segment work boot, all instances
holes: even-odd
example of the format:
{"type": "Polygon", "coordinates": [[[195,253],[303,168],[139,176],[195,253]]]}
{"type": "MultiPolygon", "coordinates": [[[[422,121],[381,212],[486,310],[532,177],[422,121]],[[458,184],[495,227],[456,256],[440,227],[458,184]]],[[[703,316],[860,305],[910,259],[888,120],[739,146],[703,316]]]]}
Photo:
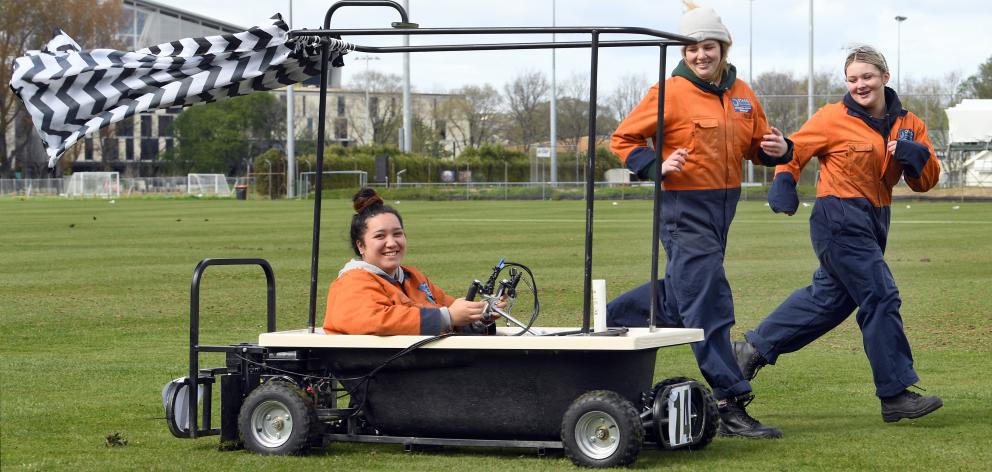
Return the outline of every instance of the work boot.
{"type": "Polygon", "coordinates": [[[720,436],[752,438],[779,438],[783,435],[779,429],[762,424],[747,413],[745,407],[753,399],[753,395],[748,394],[719,401],[719,413],[722,421],[719,430],[720,436]]]}
{"type": "Polygon", "coordinates": [[[754,379],[759,369],[768,364],[767,360],[747,341],[733,341],[733,347],[736,361],[745,379],[749,381],[754,379]]]}
{"type": "Polygon", "coordinates": [[[915,392],[909,390],[905,390],[897,395],[881,399],[881,409],[883,420],[889,423],[898,421],[905,418],[910,419],[922,417],[940,408],[943,404],[942,399],[936,396],[923,396],[915,392]]]}

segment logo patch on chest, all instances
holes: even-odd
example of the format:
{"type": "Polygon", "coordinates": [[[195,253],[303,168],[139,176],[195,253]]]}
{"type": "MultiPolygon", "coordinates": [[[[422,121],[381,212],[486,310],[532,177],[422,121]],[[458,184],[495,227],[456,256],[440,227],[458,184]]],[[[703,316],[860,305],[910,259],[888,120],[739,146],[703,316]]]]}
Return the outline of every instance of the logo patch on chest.
{"type": "Polygon", "coordinates": [[[416,288],[422,292],[426,295],[428,302],[435,304],[437,303],[427,282],[423,282],[416,288]]]}
{"type": "Polygon", "coordinates": [[[912,129],[900,128],[898,132],[897,140],[904,141],[915,141],[915,134],[912,129]]]}
{"type": "Polygon", "coordinates": [[[749,99],[745,98],[731,98],[731,103],[735,112],[740,112],[744,113],[752,111],[752,104],[749,99]]]}

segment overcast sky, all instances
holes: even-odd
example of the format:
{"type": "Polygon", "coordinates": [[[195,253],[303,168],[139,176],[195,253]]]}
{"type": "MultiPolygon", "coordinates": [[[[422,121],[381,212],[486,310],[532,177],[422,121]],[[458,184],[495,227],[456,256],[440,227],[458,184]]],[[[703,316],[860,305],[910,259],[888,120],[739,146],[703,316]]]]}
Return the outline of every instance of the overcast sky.
{"type": "MultiPolygon", "coordinates": [[[[893,73],[893,87],[897,68],[903,79],[942,78],[955,71],[964,77],[977,73],[978,66],[992,55],[992,4],[987,0],[817,0],[813,1],[814,70],[841,74],[846,45],[865,43],[879,48],[886,56],[893,73]],[[909,18],[901,24],[901,48],[897,39],[897,14],[909,18]]],[[[425,27],[468,27],[551,26],[553,17],[557,26],[639,26],[675,32],[683,10],[681,0],[554,0],[535,0],[408,0],[411,20],[425,27]]],[[[809,67],[809,0],[695,0],[700,5],[714,7],[730,30],[734,41],[730,58],[743,79],[749,78],[749,52],[753,52],[753,73],[788,70],[804,78],[809,67]],[[753,18],[753,34],[749,29],[749,18],[753,18]]],[[[447,91],[465,84],[490,84],[499,87],[523,71],[539,70],[551,74],[551,51],[456,52],[411,54],[412,87],[418,91],[447,91]]],[[[261,23],[277,11],[288,19],[290,0],[161,0],[169,5],[245,27],[261,23]]],[[[653,79],[657,77],[657,48],[611,48],[600,51],[600,91],[607,94],[626,73],[653,79]]],[[[385,7],[347,7],[336,11],[331,28],[382,28],[399,19],[395,11],[385,7]]],[[[293,28],[320,28],[331,1],[293,0],[293,28]]],[[[368,68],[400,75],[402,68],[401,54],[380,54],[376,60],[346,60],[345,84],[353,73],[368,68]]],[[[589,51],[562,50],[557,53],[557,76],[560,83],[576,73],[588,74],[589,51]]],[[[401,45],[401,38],[347,37],[343,39],[363,45],[401,45]]],[[[447,43],[460,41],[495,42],[508,38],[448,37],[441,38],[447,43]]],[[[674,47],[669,51],[669,73],[681,55],[674,47]]],[[[410,44],[425,44],[428,38],[413,36],[410,44]]],[[[559,36],[558,40],[581,40],[589,36],[559,36]]],[[[539,38],[514,37],[512,41],[531,41],[539,38]]],[[[600,39],[623,39],[613,34],[600,39]]]]}

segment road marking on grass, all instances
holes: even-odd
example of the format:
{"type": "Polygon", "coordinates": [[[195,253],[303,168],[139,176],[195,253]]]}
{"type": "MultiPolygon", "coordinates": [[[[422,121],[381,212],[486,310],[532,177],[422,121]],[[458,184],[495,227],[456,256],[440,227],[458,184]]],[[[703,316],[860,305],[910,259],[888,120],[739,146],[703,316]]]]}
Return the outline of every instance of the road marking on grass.
{"type": "MultiPolygon", "coordinates": [[[[446,222],[507,223],[584,223],[586,219],[543,219],[521,218],[429,218],[433,221],[446,222]]],[[[929,224],[952,225],[990,225],[992,221],[956,220],[893,220],[892,224],[919,224],[924,225],[929,224]]],[[[733,223],[748,224],[807,224],[809,219],[803,218],[796,219],[770,219],[766,220],[742,219],[735,219],[733,223]]],[[[595,219],[595,223],[599,224],[612,223],[650,223],[650,219],[595,219]]]]}

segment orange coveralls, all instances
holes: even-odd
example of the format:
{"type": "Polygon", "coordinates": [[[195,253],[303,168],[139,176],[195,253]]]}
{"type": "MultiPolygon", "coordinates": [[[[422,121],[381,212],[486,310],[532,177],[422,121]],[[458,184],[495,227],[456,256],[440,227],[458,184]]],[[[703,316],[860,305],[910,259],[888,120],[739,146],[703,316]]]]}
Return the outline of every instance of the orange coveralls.
{"type": "Polygon", "coordinates": [[[368,269],[376,267],[357,261],[351,261],[330,286],[324,324],[325,331],[330,334],[411,335],[435,335],[452,330],[447,309],[455,300],[415,268],[407,266],[400,266],[403,275],[401,283],[380,270],[376,273],[368,269]]]}

